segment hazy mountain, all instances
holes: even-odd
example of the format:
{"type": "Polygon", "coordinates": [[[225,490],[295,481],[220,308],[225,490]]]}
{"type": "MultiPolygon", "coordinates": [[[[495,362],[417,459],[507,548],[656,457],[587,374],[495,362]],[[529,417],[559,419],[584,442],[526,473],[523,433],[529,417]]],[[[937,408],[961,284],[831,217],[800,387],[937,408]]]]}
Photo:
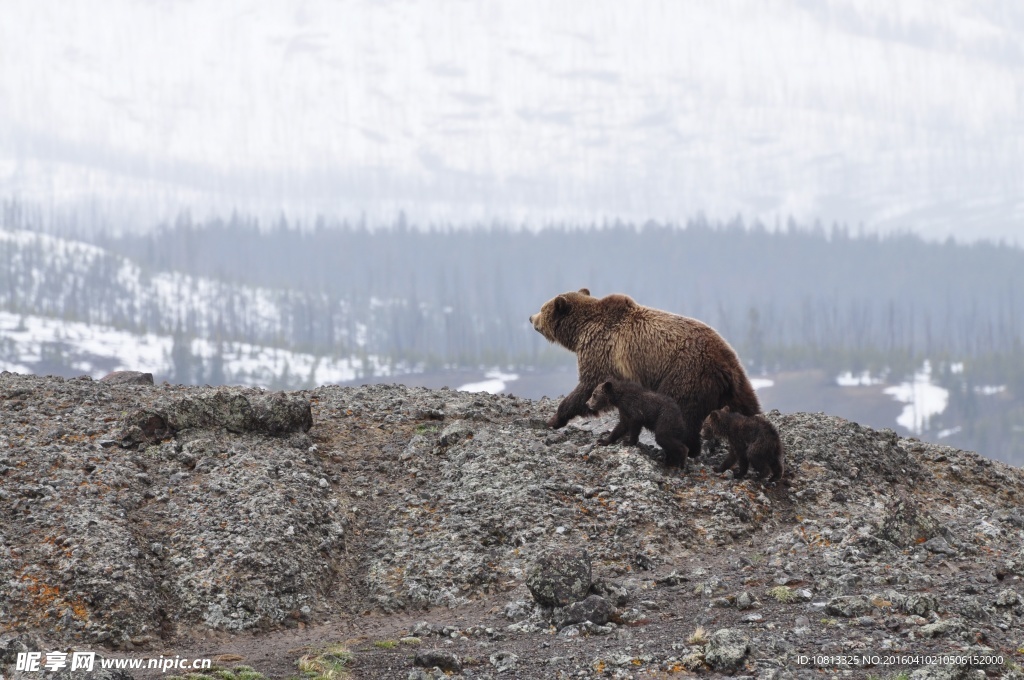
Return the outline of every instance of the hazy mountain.
{"type": "Polygon", "coordinates": [[[515,222],[682,219],[701,210],[712,217],[761,217],[769,227],[788,218],[912,230],[930,236],[1016,238],[1024,221],[1024,7],[1013,0],[872,2],[784,0],[780,2],[572,1],[427,2],[352,0],[270,4],[251,0],[181,3],[115,0],[97,5],[37,0],[5,4],[0,45],[0,197],[18,197],[41,212],[86,226],[96,223],[143,230],[189,206],[196,216],[238,208],[265,216],[392,219],[402,208],[415,223],[500,219],[515,222]]]}

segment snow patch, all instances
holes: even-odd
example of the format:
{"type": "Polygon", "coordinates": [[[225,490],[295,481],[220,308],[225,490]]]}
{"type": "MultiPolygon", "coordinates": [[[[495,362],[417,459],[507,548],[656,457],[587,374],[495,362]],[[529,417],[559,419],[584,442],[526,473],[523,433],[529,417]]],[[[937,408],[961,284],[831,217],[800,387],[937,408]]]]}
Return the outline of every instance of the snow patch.
{"type": "Polygon", "coordinates": [[[497,370],[493,370],[485,373],[486,380],[478,382],[467,383],[458,387],[458,391],[475,392],[486,392],[492,394],[497,394],[502,392],[507,388],[507,383],[519,379],[518,374],[510,374],[503,373],[497,370]]]}
{"type": "Polygon", "coordinates": [[[906,404],[897,421],[899,425],[916,435],[922,434],[928,421],[931,417],[942,413],[948,405],[949,391],[931,383],[931,363],[925,359],[921,370],[915,373],[913,380],[896,386],[885,388],[884,393],[892,396],[895,400],[906,404]]]}
{"type": "Polygon", "coordinates": [[[865,386],[878,385],[884,381],[880,378],[872,377],[869,371],[863,371],[855,376],[850,370],[839,374],[836,378],[836,383],[842,387],[865,386]]]}

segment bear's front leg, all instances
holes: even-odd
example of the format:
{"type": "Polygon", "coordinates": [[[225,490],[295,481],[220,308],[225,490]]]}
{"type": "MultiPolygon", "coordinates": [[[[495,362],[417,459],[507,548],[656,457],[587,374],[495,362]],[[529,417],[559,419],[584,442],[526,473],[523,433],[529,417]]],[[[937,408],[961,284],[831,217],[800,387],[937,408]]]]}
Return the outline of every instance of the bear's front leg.
{"type": "Polygon", "coordinates": [[[725,458],[719,466],[715,468],[715,472],[720,474],[731,468],[737,461],[737,458],[731,446],[725,458]]]}
{"type": "Polygon", "coordinates": [[[607,433],[598,439],[598,444],[604,446],[613,444],[619,440],[627,431],[629,428],[627,421],[620,419],[619,423],[616,426],[611,432],[607,433]]]}
{"type": "Polygon", "coordinates": [[[572,418],[582,415],[593,415],[586,403],[597,384],[586,384],[581,382],[570,394],[565,397],[559,405],[555,415],[547,421],[548,428],[559,429],[565,426],[572,418]]]}

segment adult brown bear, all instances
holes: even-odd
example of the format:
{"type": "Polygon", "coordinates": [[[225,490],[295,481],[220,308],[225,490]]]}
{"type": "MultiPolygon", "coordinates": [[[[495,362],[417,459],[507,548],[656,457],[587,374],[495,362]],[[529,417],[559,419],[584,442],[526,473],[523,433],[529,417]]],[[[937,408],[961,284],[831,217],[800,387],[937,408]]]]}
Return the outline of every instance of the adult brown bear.
{"type": "Polygon", "coordinates": [[[586,288],[576,292],[564,293],[544,303],[539,313],[530,316],[530,322],[544,337],[577,354],[579,384],[561,403],[547,425],[557,429],[565,426],[573,417],[592,413],[586,404],[597,385],[609,377],[633,381],[676,400],[682,412],[687,434],[686,444],[690,456],[699,456],[701,425],[711,411],[727,406],[737,413],[751,416],[761,412],[757,397],[734,350],[714,329],[698,320],[639,305],[626,295],[613,294],[600,299],[592,296],[586,288]]]}

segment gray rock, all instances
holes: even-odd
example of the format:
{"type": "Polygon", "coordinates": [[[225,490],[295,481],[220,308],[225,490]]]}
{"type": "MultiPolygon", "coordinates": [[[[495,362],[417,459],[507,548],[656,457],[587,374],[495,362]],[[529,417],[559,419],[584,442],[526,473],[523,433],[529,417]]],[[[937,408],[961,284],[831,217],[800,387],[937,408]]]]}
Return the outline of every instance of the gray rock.
{"type": "Polygon", "coordinates": [[[592,592],[603,597],[617,607],[623,606],[628,602],[630,595],[629,590],[622,585],[613,581],[602,580],[593,583],[591,589],[592,592]]]}
{"type": "Polygon", "coordinates": [[[710,635],[704,651],[704,660],[713,670],[730,673],[738,670],[742,667],[744,660],[750,652],[750,638],[744,632],[734,629],[720,629],[710,635]]]}
{"type": "Polygon", "coordinates": [[[448,448],[459,442],[472,436],[473,434],[473,428],[467,423],[461,420],[458,420],[446,426],[442,431],[437,442],[437,449],[442,450],[448,448]]]}
{"type": "Polygon", "coordinates": [[[923,548],[933,553],[949,555],[957,555],[957,550],[950,546],[946,539],[941,536],[936,536],[929,539],[922,544],[923,548]]]}
{"type": "Polygon", "coordinates": [[[1020,594],[1013,590],[1005,589],[998,593],[995,599],[995,605],[1002,607],[1008,607],[1015,606],[1021,603],[1022,601],[1020,594]]]}
{"type": "Polygon", "coordinates": [[[841,596],[832,598],[826,605],[825,610],[828,614],[850,618],[858,617],[867,614],[871,609],[871,604],[867,597],[858,595],[856,596],[841,596]]]}
{"type": "Polygon", "coordinates": [[[915,547],[919,542],[928,540],[939,535],[941,524],[928,513],[920,508],[917,503],[907,497],[900,497],[891,502],[887,508],[878,535],[882,538],[902,548],[915,547]]]}
{"type": "Polygon", "coordinates": [[[432,650],[424,650],[417,653],[414,658],[414,665],[427,668],[439,667],[442,671],[451,672],[461,672],[462,668],[462,664],[459,658],[453,653],[445,650],[434,649],[432,650]]]}
{"type": "Polygon", "coordinates": [[[515,653],[508,651],[499,651],[489,656],[489,661],[498,673],[502,673],[514,670],[517,668],[519,657],[515,653]]]}
{"type": "Polygon", "coordinates": [[[736,597],[735,603],[738,610],[744,610],[752,608],[758,605],[755,597],[745,590],[736,597]]]}
{"type": "Polygon", "coordinates": [[[257,433],[277,435],[308,431],[312,425],[312,416],[309,401],[281,393],[265,394],[257,390],[224,388],[211,393],[185,397],[154,407],[135,410],[126,415],[121,426],[121,445],[128,446],[162,439],[184,430],[222,428],[233,433],[257,433]]]}
{"type": "Polygon", "coordinates": [[[566,607],[562,618],[559,622],[557,627],[561,629],[569,625],[589,621],[597,626],[604,625],[615,612],[614,607],[605,599],[597,595],[590,595],[580,602],[576,602],[566,607]]]}
{"type": "Polygon", "coordinates": [[[154,381],[152,373],[146,373],[135,371],[115,371],[101,378],[99,382],[110,384],[137,385],[154,385],[154,381]]]}
{"type": "Polygon", "coordinates": [[[526,583],[534,599],[541,605],[551,607],[568,605],[586,598],[591,586],[591,562],[587,551],[580,549],[565,549],[549,552],[541,556],[531,567],[527,576],[526,583]]]}
{"type": "Polygon", "coordinates": [[[947,619],[933,623],[924,625],[920,627],[919,632],[922,637],[930,638],[948,634],[949,633],[963,630],[967,627],[961,619],[947,619]]]}

